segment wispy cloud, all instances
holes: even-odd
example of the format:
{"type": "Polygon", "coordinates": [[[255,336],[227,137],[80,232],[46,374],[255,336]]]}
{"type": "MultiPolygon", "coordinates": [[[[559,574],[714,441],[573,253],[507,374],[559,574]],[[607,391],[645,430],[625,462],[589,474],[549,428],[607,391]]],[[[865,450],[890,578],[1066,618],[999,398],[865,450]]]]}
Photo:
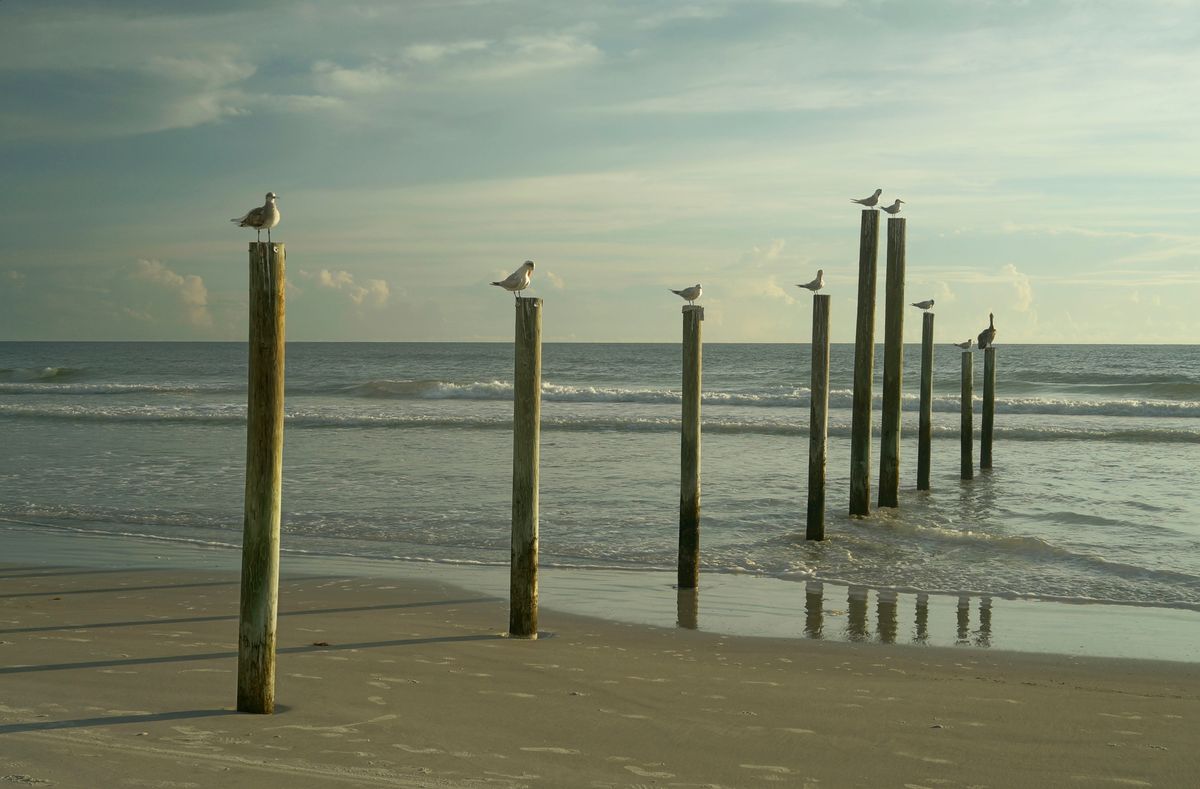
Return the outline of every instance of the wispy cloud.
{"type": "Polygon", "coordinates": [[[352,274],[344,270],[321,269],[315,272],[300,270],[301,277],[313,281],[320,287],[345,293],[351,302],[360,306],[365,305],[381,308],[387,305],[391,295],[391,288],[384,279],[368,279],[362,284],[358,283],[352,274]]]}
{"type": "Polygon", "coordinates": [[[161,261],[148,259],[139,259],[131,275],[135,278],[153,283],[174,294],[181,304],[184,310],[183,314],[186,321],[193,326],[203,328],[212,326],[213,319],[208,306],[208,291],[203,281],[199,276],[191,274],[181,275],[164,265],[161,261]]]}

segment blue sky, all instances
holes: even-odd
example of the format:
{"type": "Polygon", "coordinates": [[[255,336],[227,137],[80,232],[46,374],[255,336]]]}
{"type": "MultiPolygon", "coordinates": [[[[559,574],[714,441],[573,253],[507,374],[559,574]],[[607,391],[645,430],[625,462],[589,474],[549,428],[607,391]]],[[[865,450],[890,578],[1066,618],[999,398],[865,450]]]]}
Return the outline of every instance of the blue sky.
{"type": "MultiPolygon", "coordinates": [[[[908,302],[935,297],[939,341],[973,337],[995,311],[1000,342],[1195,342],[1200,335],[1200,104],[1190,96],[1200,78],[1200,5],[1188,1],[781,0],[709,2],[333,1],[3,0],[0,8],[0,339],[244,339],[248,232],[228,223],[275,190],[284,219],[273,236],[288,248],[288,334],[292,340],[510,340],[512,298],[487,284],[530,258],[538,263],[532,294],[544,297],[547,340],[677,341],[680,300],[665,290],[703,282],[707,341],[808,341],[810,297],[795,287],[823,267],[833,303],[833,341],[853,341],[859,212],[849,201],[883,187],[885,199],[906,199],[908,302]]],[[[920,322],[911,310],[905,336],[919,341],[920,322]]]]}

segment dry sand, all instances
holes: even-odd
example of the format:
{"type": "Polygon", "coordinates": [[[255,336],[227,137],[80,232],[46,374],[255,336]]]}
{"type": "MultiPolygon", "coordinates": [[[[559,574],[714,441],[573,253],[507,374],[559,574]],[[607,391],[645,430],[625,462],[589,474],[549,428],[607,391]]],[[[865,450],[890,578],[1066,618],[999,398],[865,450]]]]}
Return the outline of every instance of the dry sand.
{"type": "Polygon", "coordinates": [[[0,785],[71,787],[703,787],[1192,787],[1200,784],[1200,674],[1194,664],[1055,657],[965,649],[737,637],[620,624],[542,611],[542,640],[505,639],[506,602],[437,583],[355,578],[289,578],[282,582],[276,715],[259,716],[234,713],[238,579],[228,572],[81,569],[0,565],[0,785]]]}

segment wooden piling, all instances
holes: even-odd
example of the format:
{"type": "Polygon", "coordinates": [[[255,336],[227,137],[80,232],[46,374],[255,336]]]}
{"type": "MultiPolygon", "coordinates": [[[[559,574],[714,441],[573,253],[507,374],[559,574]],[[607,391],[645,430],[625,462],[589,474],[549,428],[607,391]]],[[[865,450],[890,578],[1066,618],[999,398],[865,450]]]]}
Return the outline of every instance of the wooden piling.
{"type": "Polygon", "coordinates": [[[694,588],[688,589],[678,588],[677,593],[677,626],[684,629],[698,630],[698,589],[694,588]]]}
{"type": "Polygon", "coordinates": [[[237,711],[270,715],[274,711],[275,685],[276,629],[278,602],[282,460],[284,425],[285,333],[285,244],[252,242],[249,246],[249,308],[247,445],[238,646],[237,711]]]}
{"type": "Polygon", "coordinates": [[[901,217],[889,217],[887,224],[887,263],[885,293],[885,327],[883,383],[881,410],[881,432],[879,486],[877,503],[879,507],[898,507],[900,468],[901,399],[903,369],[903,339],[905,276],[905,236],[906,220],[901,217]]]}
{"type": "Polygon", "coordinates": [[[920,392],[920,400],[918,445],[917,490],[930,490],[931,450],[932,427],[932,389],[934,318],[934,313],[927,312],[923,314],[920,392]]]}
{"type": "Polygon", "coordinates": [[[859,270],[852,414],[849,515],[866,517],[870,510],[871,411],[872,403],[876,277],[879,213],[868,208],[861,212],[859,270]]]}
{"type": "Polygon", "coordinates": [[[515,637],[536,639],[538,625],[538,546],[540,423],[542,354],[541,344],[542,298],[518,298],[515,309],[513,459],[509,634],[515,637]]]}
{"type": "Polygon", "coordinates": [[[995,347],[987,347],[984,352],[984,390],[982,408],[980,469],[992,469],[992,452],[994,417],[995,383],[995,347]]]}
{"type": "Polygon", "coordinates": [[[961,374],[962,378],[961,384],[960,463],[960,478],[964,480],[973,479],[973,415],[972,411],[973,403],[973,355],[971,351],[964,351],[962,355],[961,374]]]}
{"type": "Polygon", "coordinates": [[[702,363],[702,323],[704,315],[703,306],[685,305],[682,310],[683,318],[682,351],[683,376],[682,385],[681,475],[679,525],[678,569],[677,584],[679,589],[692,589],[698,587],[699,565],[699,537],[701,490],[700,479],[701,457],[701,423],[700,418],[702,363]]]}
{"type": "Polygon", "coordinates": [[[806,540],[823,540],[825,536],[825,489],[827,462],[830,344],[830,295],[814,294],[811,353],[810,411],[808,484],[806,540]]]}

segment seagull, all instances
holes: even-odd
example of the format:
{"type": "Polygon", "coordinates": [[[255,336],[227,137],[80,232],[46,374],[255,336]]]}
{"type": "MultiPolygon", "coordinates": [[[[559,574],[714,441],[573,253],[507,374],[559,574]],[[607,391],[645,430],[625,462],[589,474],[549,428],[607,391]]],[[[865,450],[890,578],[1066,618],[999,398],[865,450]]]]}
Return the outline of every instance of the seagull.
{"type": "Polygon", "coordinates": [[[898,214],[900,210],[900,205],[906,201],[896,199],[894,203],[890,206],[883,206],[882,210],[892,215],[898,214]]]}
{"type": "Polygon", "coordinates": [[[857,203],[867,207],[874,208],[877,204],[880,196],[882,192],[882,188],[876,190],[871,196],[860,199],[852,199],[852,203],[857,203]]]}
{"type": "Polygon", "coordinates": [[[814,293],[822,289],[824,284],[823,277],[823,270],[819,269],[816,278],[809,282],[804,284],[797,284],[797,287],[808,289],[814,293]]]}
{"type": "Polygon", "coordinates": [[[702,296],[702,288],[700,282],[695,285],[681,290],[668,289],[684,299],[690,304],[694,304],[694,302],[702,296]]]}
{"type": "Polygon", "coordinates": [[[529,286],[534,266],[533,261],[527,260],[515,271],[503,280],[491,282],[491,284],[512,292],[517,293],[516,298],[521,298],[520,293],[529,286]]]}
{"type": "Polygon", "coordinates": [[[935,302],[933,299],[929,299],[914,303],[911,305],[925,311],[927,311],[934,306],[935,302]]]}
{"type": "Polygon", "coordinates": [[[977,339],[978,346],[980,350],[985,350],[993,345],[996,332],[994,325],[994,314],[989,313],[989,327],[980,332],[977,339]]]}
{"type": "Polygon", "coordinates": [[[261,230],[266,229],[268,233],[268,243],[271,243],[270,230],[280,222],[280,213],[276,204],[276,193],[268,192],[265,197],[264,206],[253,208],[242,217],[229,220],[238,224],[239,227],[250,227],[256,229],[257,241],[261,242],[261,230]]]}
{"type": "Polygon", "coordinates": [[[964,342],[956,343],[952,343],[957,347],[964,350],[969,350],[973,342],[970,338],[964,342]]]}

